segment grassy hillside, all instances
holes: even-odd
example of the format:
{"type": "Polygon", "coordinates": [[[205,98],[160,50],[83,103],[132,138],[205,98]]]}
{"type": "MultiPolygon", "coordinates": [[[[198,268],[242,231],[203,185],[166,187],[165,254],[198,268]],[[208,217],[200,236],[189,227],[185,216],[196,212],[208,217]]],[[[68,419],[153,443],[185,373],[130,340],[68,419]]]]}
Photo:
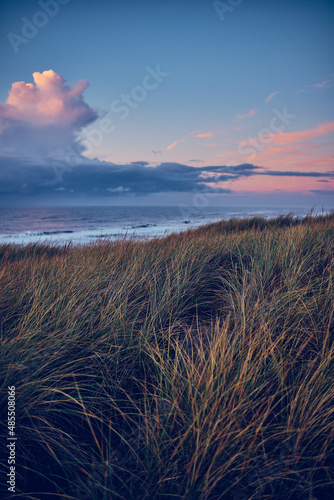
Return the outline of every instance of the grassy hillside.
{"type": "MultiPolygon", "coordinates": [[[[260,218],[226,221],[147,242],[133,241],[104,242],[81,247],[34,244],[20,247],[12,245],[0,245],[1,396],[2,450],[7,457],[7,386],[16,386],[17,457],[17,492],[24,493],[18,498],[107,500],[112,499],[262,499],[327,500],[334,497],[334,214],[296,220],[283,216],[269,221],[260,218]]],[[[7,491],[8,499],[16,496],[7,491]]]]}

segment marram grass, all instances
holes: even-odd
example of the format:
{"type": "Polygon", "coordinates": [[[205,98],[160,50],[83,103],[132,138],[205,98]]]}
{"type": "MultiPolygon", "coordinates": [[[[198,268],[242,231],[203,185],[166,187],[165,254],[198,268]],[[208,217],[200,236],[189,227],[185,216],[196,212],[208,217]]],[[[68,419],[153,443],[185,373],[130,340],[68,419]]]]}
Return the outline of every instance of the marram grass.
{"type": "Polygon", "coordinates": [[[7,386],[16,385],[17,461],[16,496],[4,490],[4,498],[117,500],[146,499],[261,499],[326,500],[334,498],[334,213],[295,219],[289,215],[270,220],[260,218],[226,221],[147,242],[121,240],[77,247],[40,244],[0,246],[0,308],[2,411],[2,450],[6,458],[7,386]]]}

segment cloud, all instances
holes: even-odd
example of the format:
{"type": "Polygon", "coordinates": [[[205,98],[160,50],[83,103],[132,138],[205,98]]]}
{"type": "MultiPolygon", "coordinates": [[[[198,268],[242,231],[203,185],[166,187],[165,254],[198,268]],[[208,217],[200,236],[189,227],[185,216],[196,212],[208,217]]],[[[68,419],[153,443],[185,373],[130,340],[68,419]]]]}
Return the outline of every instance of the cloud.
{"type": "Polygon", "coordinates": [[[245,139],[239,141],[239,145],[238,152],[234,151],[226,151],[221,157],[223,162],[232,161],[238,161],[238,153],[242,156],[244,161],[253,161],[265,167],[276,167],[280,168],[285,167],[292,169],[305,171],[309,169],[313,170],[331,168],[334,161],[333,150],[331,141],[322,139],[334,131],[334,121],[319,123],[310,129],[287,132],[280,131],[276,133],[266,132],[260,133],[256,136],[245,139]]]}
{"type": "Polygon", "coordinates": [[[327,80],[324,80],[315,84],[309,85],[304,85],[304,89],[301,89],[293,93],[296,95],[300,94],[301,93],[306,92],[306,89],[310,89],[314,88],[321,89],[325,89],[329,88],[333,86],[333,81],[334,73],[330,74],[327,80]]]}
{"type": "Polygon", "coordinates": [[[229,183],[261,176],[334,179],[334,171],[326,172],[270,171],[256,165],[248,164],[229,166],[193,166],[177,163],[161,163],[155,167],[144,161],[140,161],[127,164],[117,164],[95,160],[83,159],[82,163],[64,175],[61,184],[57,179],[50,165],[37,165],[8,158],[0,160],[0,197],[2,201],[11,200],[15,197],[22,200],[35,197],[43,197],[48,200],[56,200],[60,197],[68,199],[75,197],[82,200],[99,197],[100,198],[126,196],[142,196],[161,193],[188,193],[227,194],[233,191],[223,183],[229,183]]]}
{"type": "Polygon", "coordinates": [[[200,138],[205,138],[212,137],[214,134],[210,132],[208,133],[204,133],[196,135],[195,136],[195,137],[200,138]]]}
{"type": "Polygon", "coordinates": [[[314,189],[309,191],[311,191],[311,192],[316,194],[319,195],[329,195],[333,196],[334,194],[334,190],[318,190],[314,189]]]}
{"type": "MultiPolygon", "coordinates": [[[[188,133],[180,139],[177,140],[168,146],[167,146],[166,150],[170,150],[174,148],[177,144],[185,142],[189,138],[206,138],[213,137],[215,134],[212,132],[204,133],[190,132],[188,133]]],[[[225,130],[221,130],[220,133],[225,132],[225,130]]]]}
{"type": "Polygon", "coordinates": [[[179,140],[178,140],[169,145],[166,149],[167,150],[169,150],[173,148],[178,144],[185,141],[183,140],[185,139],[181,139],[179,140]]]}
{"type": "Polygon", "coordinates": [[[126,192],[130,190],[130,188],[125,188],[122,186],[120,186],[116,188],[107,188],[107,190],[106,191],[114,193],[121,193],[126,192]]]}
{"type": "Polygon", "coordinates": [[[52,70],[48,70],[41,73],[37,72],[33,73],[34,83],[14,82],[5,103],[0,105],[0,146],[6,154],[14,156],[37,156],[42,157],[53,150],[76,146],[75,138],[80,129],[97,119],[97,113],[85,103],[82,95],[89,84],[85,81],[80,81],[73,87],[66,85],[63,77],[52,70]]]}
{"type": "Polygon", "coordinates": [[[305,178],[310,177],[325,177],[334,178],[334,172],[311,172],[289,171],[275,171],[269,170],[271,171],[267,171],[259,173],[259,175],[281,176],[291,177],[301,177],[305,178]]]}
{"type": "Polygon", "coordinates": [[[266,98],[265,102],[268,103],[274,96],[278,94],[278,91],[272,93],[266,98]]]}
{"type": "Polygon", "coordinates": [[[285,145],[303,142],[317,138],[321,136],[327,135],[334,130],[334,121],[325,121],[327,122],[320,123],[312,129],[294,132],[279,132],[271,134],[264,135],[265,138],[270,140],[274,145],[285,145]]]}
{"type": "Polygon", "coordinates": [[[328,84],[330,84],[330,80],[328,80],[312,85],[312,87],[319,88],[327,88],[331,85],[328,84]]]}
{"type": "MultiPolygon", "coordinates": [[[[17,82],[13,84],[5,103],[0,105],[0,145],[2,152],[0,159],[0,200],[24,199],[38,197],[55,200],[76,197],[82,200],[100,197],[141,196],[162,193],[187,193],[228,194],[232,190],[223,183],[232,183],[258,176],[314,178],[319,179],[333,179],[334,172],[315,172],[314,166],[311,172],[303,172],[291,170],[281,171],[279,167],[272,171],[247,163],[231,166],[205,166],[197,159],[198,166],[188,165],[172,162],[155,165],[140,160],[126,164],[118,164],[85,158],[78,151],[77,135],[81,129],[98,118],[97,113],[84,101],[83,93],[89,83],[81,80],[74,86],[67,85],[61,75],[49,70],[42,73],[33,73],[34,83],[17,82]],[[63,170],[59,178],[55,169],[55,161],[63,170]]],[[[334,130],[334,122],[325,122],[310,130],[286,133],[281,132],[272,135],[273,148],[280,150],[280,145],[289,145],[325,135],[334,130]]],[[[189,138],[208,138],[217,133],[201,133],[197,130],[172,143],[167,149],[171,149],[189,138]]],[[[236,115],[240,117],[251,116],[257,112],[251,109],[246,115],[236,115]]],[[[160,150],[153,153],[160,154],[160,150]]]]}
{"type": "Polygon", "coordinates": [[[256,114],[256,110],[252,109],[247,113],[242,115],[239,114],[234,116],[236,117],[234,118],[240,119],[247,118],[245,117],[250,117],[256,114]]]}
{"type": "Polygon", "coordinates": [[[187,192],[216,193],[230,193],[230,188],[208,186],[202,174],[207,174],[210,178],[210,182],[216,182],[234,180],[250,175],[260,168],[249,164],[230,167],[222,166],[197,167],[176,163],[162,163],[155,167],[141,161],[123,165],[84,158],[80,164],[64,175],[60,186],[53,170],[50,165],[37,165],[8,158],[0,160],[0,197],[3,199],[14,195],[23,197],[32,196],[64,196],[65,191],[74,190],[76,196],[94,197],[119,196],[129,195],[140,196],[156,193],[183,193],[187,192]],[[54,189],[58,189],[57,194],[54,189]],[[22,188],[23,183],[26,187],[22,188]]]}

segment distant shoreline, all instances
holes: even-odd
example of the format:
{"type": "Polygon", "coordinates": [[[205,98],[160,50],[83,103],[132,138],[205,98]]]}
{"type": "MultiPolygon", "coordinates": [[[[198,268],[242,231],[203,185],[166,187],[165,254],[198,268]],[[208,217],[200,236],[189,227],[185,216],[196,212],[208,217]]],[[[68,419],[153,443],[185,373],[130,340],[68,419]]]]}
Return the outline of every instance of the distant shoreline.
{"type": "MultiPolygon", "coordinates": [[[[23,209],[19,208],[0,209],[0,244],[8,243],[23,244],[48,242],[52,244],[88,244],[93,241],[109,239],[115,241],[120,238],[147,240],[156,237],[162,237],[168,234],[177,233],[209,223],[233,219],[241,219],[245,217],[263,217],[271,219],[283,214],[291,214],[295,217],[300,218],[306,216],[311,210],[307,208],[291,209],[287,207],[285,210],[278,208],[269,209],[264,207],[252,208],[246,208],[206,207],[202,208],[186,207],[37,207],[23,209]]],[[[330,210],[323,211],[319,210],[313,213],[330,213],[330,210]]]]}

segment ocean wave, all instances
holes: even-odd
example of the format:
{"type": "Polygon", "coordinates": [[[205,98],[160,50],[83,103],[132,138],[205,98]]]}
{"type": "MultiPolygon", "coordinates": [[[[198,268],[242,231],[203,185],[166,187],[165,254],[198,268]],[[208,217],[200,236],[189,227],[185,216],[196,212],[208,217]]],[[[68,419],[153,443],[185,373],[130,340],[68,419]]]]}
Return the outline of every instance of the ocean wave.
{"type": "Polygon", "coordinates": [[[48,236],[66,234],[72,234],[75,232],[71,230],[63,230],[61,231],[27,231],[23,233],[11,234],[12,235],[4,234],[0,234],[0,237],[5,238],[11,238],[13,237],[18,238],[31,237],[48,236]]]}
{"type": "Polygon", "coordinates": [[[71,230],[64,230],[62,231],[45,231],[40,234],[43,235],[50,235],[71,234],[75,232],[71,230]]]}
{"type": "Polygon", "coordinates": [[[135,226],[131,226],[131,229],[148,228],[151,227],[155,227],[158,225],[154,224],[148,223],[147,224],[143,224],[135,226]]]}

